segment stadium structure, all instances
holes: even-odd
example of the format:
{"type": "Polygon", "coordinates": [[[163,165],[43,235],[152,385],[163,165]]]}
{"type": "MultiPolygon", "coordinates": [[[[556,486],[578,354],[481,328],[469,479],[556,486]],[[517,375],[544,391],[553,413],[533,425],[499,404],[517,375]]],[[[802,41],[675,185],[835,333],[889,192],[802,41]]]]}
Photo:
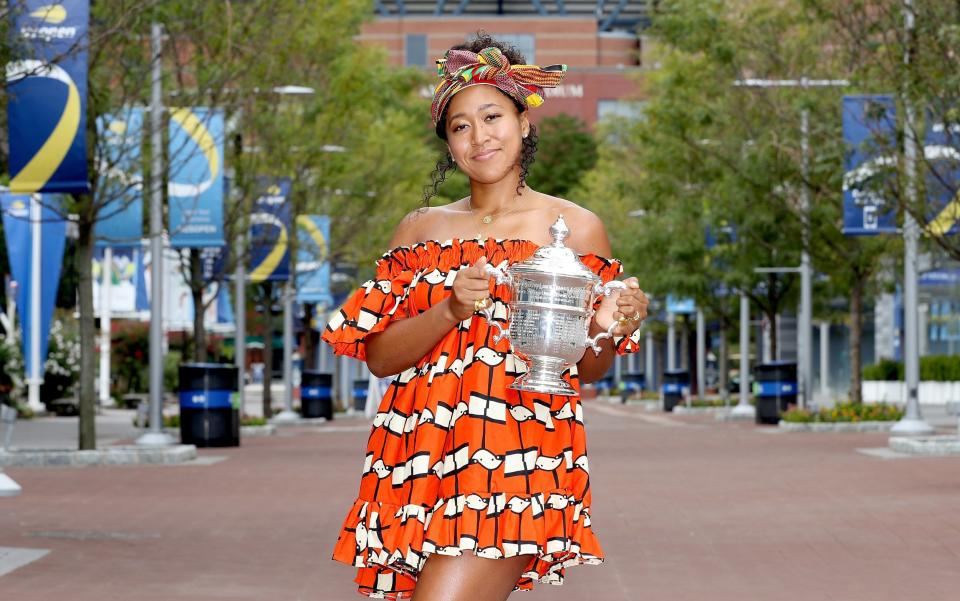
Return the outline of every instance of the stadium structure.
{"type": "Polygon", "coordinates": [[[641,111],[642,99],[638,95],[638,80],[648,66],[649,40],[643,35],[656,0],[374,0],[375,19],[365,25],[357,41],[383,46],[393,64],[433,69],[436,60],[445,50],[482,30],[513,45],[524,54],[529,62],[543,65],[566,63],[570,71],[561,87],[547,91],[548,101],[532,115],[535,120],[560,113],[571,114],[592,125],[608,114],[635,116],[641,111]]]}

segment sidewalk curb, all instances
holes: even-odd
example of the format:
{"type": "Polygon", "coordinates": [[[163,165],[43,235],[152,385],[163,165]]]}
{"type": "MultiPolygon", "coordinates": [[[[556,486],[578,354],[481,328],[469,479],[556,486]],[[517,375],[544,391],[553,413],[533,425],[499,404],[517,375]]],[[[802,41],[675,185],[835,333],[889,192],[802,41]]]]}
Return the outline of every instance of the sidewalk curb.
{"type": "Polygon", "coordinates": [[[65,449],[52,449],[0,451],[0,467],[77,467],[107,465],[170,465],[183,463],[196,459],[197,451],[195,445],[175,445],[175,446],[155,448],[128,446],[109,447],[97,450],[78,451],[65,449]]]}
{"type": "Polygon", "coordinates": [[[960,455],[960,437],[953,435],[942,435],[940,436],[912,437],[891,437],[889,441],[889,448],[893,451],[912,455],[937,456],[960,455]]]}
{"type": "Polygon", "coordinates": [[[859,432],[887,432],[898,422],[894,421],[872,421],[850,422],[821,422],[795,423],[779,421],[778,428],[786,432],[819,432],[836,433],[859,432]]]}

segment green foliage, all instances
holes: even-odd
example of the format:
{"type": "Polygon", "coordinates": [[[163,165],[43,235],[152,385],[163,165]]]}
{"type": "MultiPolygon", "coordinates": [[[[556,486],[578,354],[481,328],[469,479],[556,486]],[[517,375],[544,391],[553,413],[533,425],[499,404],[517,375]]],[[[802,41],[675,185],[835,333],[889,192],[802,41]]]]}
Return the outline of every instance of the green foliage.
{"type": "MultiPolygon", "coordinates": [[[[920,381],[960,381],[960,355],[932,355],[920,357],[920,381]]],[[[863,380],[898,381],[904,381],[904,368],[903,363],[889,359],[883,359],[879,363],[865,367],[863,373],[863,380]]]]}
{"type": "Polygon", "coordinates": [[[595,166],[598,158],[597,143],[584,122],[576,117],[564,114],[560,114],[542,120],[537,127],[539,139],[536,159],[530,170],[528,182],[532,189],[555,196],[566,197],[571,189],[578,185],[584,174],[595,166]]]}
{"type": "Polygon", "coordinates": [[[123,321],[118,324],[112,336],[111,362],[116,384],[116,391],[122,394],[140,392],[147,392],[149,384],[149,324],[132,321],[123,321]]]}
{"type": "Polygon", "coordinates": [[[165,391],[174,393],[179,391],[179,365],[182,360],[182,352],[170,349],[164,357],[163,370],[163,385],[165,391]]]}
{"type": "Polygon", "coordinates": [[[849,422],[878,421],[899,421],[903,416],[904,410],[898,406],[882,403],[874,404],[852,403],[839,403],[833,408],[825,408],[815,412],[806,409],[794,408],[784,413],[781,419],[786,422],[793,423],[826,423],[849,422]]]}
{"type": "Polygon", "coordinates": [[[885,357],[878,363],[864,367],[862,376],[864,380],[879,381],[894,381],[903,380],[903,363],[885,357]]]}

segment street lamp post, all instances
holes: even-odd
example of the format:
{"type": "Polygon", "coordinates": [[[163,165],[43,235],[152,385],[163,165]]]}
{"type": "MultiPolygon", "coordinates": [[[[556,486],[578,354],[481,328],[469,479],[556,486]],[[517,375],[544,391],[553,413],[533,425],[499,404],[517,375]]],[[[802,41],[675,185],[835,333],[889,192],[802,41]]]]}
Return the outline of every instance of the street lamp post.
{"type": "Polygon", "coordinates": [[[151,316],[149,338],[149,369],[150,415],[149,431],[138,438],[136,444],[144,446],[165,446],[174,444],[174,438],[163,431],[163,313],[162,309],[163,253],[162,237],[163,233],[162,200],[163,170],[162,131],[163,121],[161,52],[162,48],[162,27],[158,22],[151,25],[152,67],[152,79],[150,108],[152,169],[150,187],[151,287],[151,316]]]}
{"type": "MultiPolygon", "coordinates": [[[[803,245],[799,270],[801,278],[801,296],[798,320],[798,373],[799,403],[801,408],[806,407],[811,397],[812,381],[812,270],[809,252],[810,239],[809,216],[810,202],[807,182],[809,167],[809,112],[805,108],[801,114],[801,169],[803,180],[801,191],[801,218],[803,229],[803,245]]],[[[774,88],[785,87],[798,88],[819,88],[846,87],[850,85],[849,80],[839,79],[801,79],[750,79],[738,80],[733,84],[738,87],[759,88],[774,88]]]]}
{"type": "MultiPolygon", "coordinates": [[[[891,435],[916,436],[933,434],[934,430],[922,417],[918,398],[919,376],[918,287],[917,262],[917,250],[920,227],[908,209],[904,214],[903,236],[905,249],[904,266],[904,362],[907,397],[904,417],[891,428],[891,435]]],[[[908,204],[916,203],[916,167],[917,145],[914,116],[909,87],[904,92],[905,122],[904,157],[905,193],[908,204]]],[[[914,24],[913,0],[904,0],[904,11],[907,46],[904,52],[904,65],[910,67],[909,41],[912,35],[914,24]]]]}

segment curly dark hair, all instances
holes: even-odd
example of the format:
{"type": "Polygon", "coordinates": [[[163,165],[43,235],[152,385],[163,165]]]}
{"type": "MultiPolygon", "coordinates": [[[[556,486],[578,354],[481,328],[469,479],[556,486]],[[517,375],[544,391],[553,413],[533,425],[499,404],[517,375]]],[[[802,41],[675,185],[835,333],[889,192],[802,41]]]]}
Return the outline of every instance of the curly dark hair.
{"type": "MultiPolygon", "coordinates": [[[[497,47],[512,64],[526,64],[526,59],[516,48],[504,42],[497,40],[481,30],[474,38],[466,43],[453,46],[450,50],[467,50],[477,53],[486,48],[497,47]]],[[[518,196],[526,185],[526,179],[530,168],[534,162],[539,139],[536,126],[531,123],[528,136],[522,140],[522,146],[519,164],[520,168],[520,176],[517,192],[518,196]]],[[[428,205],[431,198],[438,195],[438,190],[450,172],[454,171],[458,168],[448,152],[445,157],[438,161],[435,168],[431,174],[431,184],[424,187],[423,202],[424,206],[428,205]]],[[[447,140],[446,129],[447,107],[441,114],[435,130],[438,137],[443,140],[447,140]]],[[[505,93],[520,113],[526,112],[527,108],[505,93]]]]}

